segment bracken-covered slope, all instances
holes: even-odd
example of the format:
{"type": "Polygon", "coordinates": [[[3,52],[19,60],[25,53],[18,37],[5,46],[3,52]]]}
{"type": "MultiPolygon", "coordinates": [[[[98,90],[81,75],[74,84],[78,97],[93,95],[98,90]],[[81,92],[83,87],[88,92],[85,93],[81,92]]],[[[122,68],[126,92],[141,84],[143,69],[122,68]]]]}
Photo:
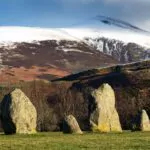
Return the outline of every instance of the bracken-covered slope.
{"type": "Polygon", "coordinates": [[[118,63],[118,61],[114,59],[114,58],[94,49],[87,45],[83,42],[61,40],[59,41],[54,40],[51,40],[47,41],[41,41],[29,43],[24,42],[20,43],[12,43],[11,45],[3,46],[0,47],[0,64],[2,69],[1,70],[1,82],[6,81],[24,80],[27,81],[35,79],[45,79],[49,80],[55,77],[61,77],[65,76],[70,73],[87,69],[92,68],[96,66],[109,66],[109,65],[118,63]]]}

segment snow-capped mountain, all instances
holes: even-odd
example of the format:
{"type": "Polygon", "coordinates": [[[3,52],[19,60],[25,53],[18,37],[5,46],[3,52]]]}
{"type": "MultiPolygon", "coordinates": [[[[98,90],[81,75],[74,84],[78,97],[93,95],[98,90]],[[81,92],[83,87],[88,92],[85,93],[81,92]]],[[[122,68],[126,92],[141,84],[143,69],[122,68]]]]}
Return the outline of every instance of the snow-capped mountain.
{"type": "MultiPolygon", "coordinates": [[[[0,47],[8,50],[9,49],[13,49],[17,48],[18,43],[26,42],[29,43],[39,44],[38,40],[39,41],[48,40],[54,40],[58,41],[58,43],[63,40],[70,41],[75,41],[89,46],[93,49],[98,50],[108,55],[112,56],[116,59],[121,63],[136,61],[150,58],[150,37],[146,34],[134,32],[135,29],[140,31],[147,32],[136,27],[132,26],[129,24],[130,29],[134,29],[133,31],[123,30],[109,30],[97,28],[50,28],[52,29],[46,28],[42,28],[20,27],[0,27],[0,47]]],[[[64,50],[65,52],[72,51],[81,52],[81,50],[79,49],[68,49],[65,47],[60,49],[64,50]]],[[[112,21],[109,17],[107,21],[112,21]]],[[[59,45],[58,48],[60,48],[59,45]]],[[[114,19],[113,22],[114,24],[114,19]]]]}
{"type": "MultiPolygon", "coordinates": [[[[1,79],[4,80],[9,79],[16,80],[29,80],[43,78],[49,79],[59,76],[63,76],[73,72],[79,71],[96,67],[102,67],[112,65],[118,63],[124,63],[137,61],[146,59],[150,59],[150,37],[147,32],[137,28],[136,32],[130,26],[130,30],[124,30],[122,27],[116,30],[116,26],[114,29],[110,28],[99,28],[95,27],[89,28],[85,27],[67,28],[46,28],[24,27],[0,27],[0,65],[3,70],[1,70],[1,79]],[[137,32],[138,29],[141,32],[137,32]]],[[[105,22],[106,25],[106,19],[105,22]]]]}
{"type": "Polygon", "coordinates": [[[0,52],[0,65],[1,69],[0,72],[0,82],[13,82],[17,81],[22,80],[28,81],[36,79],[47,79],[49,80],[57,77],[61,77],[73,72],[84,70],[96,67],[102,66],[107,66],[118,63],[114,58],[94,49],[90,46],[81,41],[75,40],[56,40],[50,39],[50,40],[19,42],[12,42],[6,41],[1,43],[0,52]]]}

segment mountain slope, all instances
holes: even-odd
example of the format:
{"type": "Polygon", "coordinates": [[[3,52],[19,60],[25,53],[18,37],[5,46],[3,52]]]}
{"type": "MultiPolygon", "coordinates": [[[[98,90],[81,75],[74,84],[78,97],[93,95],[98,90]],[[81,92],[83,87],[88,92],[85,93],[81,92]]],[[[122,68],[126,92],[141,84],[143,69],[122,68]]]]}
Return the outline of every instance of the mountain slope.
{"type": "Polygon", "coordinates": [[[86,44],[82,42],[63,40],[57,41],[59,40],[51,40],[47,41],[39,41],[28,43],[24,42],[20,43],[14,43],[8,46],[2,46],[0,49],[0,61],[2,69],[1,78],[0,78],[2,81],[29,80],[29,81],[35,79],[47,79],[49,80],[53,78],[64,76],[70,73],[87,69],[92,68],[96,66],[109,66],[110,64],[114,64],[118,63],[118,61],[107,55],[99,51],[97,51],[90,47],[86,44]]]}
{"type": "Polygon", "coordinates": [[[41,79],[45,79],[50,80],[57,77],[62,77],[71,73],[80,71],[92,68],[99,67],[109,66],[118,63],[124,63],[137,61],[150,58],[149,43],[150,45],[150,37],[146,35],[140,34],[133,34],[133,32],[121,31],[109,31],[103,30],[99,28],[60,28],[48,29],[25,27],[0,27],[0,56],[1,76],[0,81],[11,81],[41,79]]]}

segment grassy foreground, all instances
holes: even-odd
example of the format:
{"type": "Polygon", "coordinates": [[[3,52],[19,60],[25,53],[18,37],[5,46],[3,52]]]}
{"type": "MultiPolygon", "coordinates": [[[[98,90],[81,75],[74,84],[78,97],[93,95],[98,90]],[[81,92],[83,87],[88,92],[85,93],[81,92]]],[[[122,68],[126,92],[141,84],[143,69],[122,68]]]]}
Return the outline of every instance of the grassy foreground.
{"type": "Polygon", "coordinates": [[[144,132],[146,133],[138,132],[134,132],[114,133],[108,133],[104,134],[94,133],[86,133],[82,135],[76,135],[64,134],[60,132],[53,132],[48,133],[39,133],[35,135],[6,135],[8,136],[1,134],[0,137],[0,150],[73,150],[71,149],[77,150],[75,149],[82,150],[86,149],[95,150],[112,150],[110,149],[117,150],[146,150],[150,149],[150,132],[144,132]]]}

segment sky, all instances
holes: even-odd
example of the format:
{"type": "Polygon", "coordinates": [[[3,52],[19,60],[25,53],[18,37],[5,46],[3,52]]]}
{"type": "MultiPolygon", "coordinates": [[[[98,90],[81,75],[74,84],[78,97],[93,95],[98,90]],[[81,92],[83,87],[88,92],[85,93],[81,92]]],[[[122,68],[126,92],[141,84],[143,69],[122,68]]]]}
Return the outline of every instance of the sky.
{"type": "Polygon", "coordinates": [[[150,30],[150,0],[0,0],[0,26],[16,26],[45,27],[49,28],[58,27],[69,27],[78,25],[83,24],[87,24],[94,23],[93,18],[99,15],[107,16],[126,21],[141,28],[146,30],[150,30]]]}

